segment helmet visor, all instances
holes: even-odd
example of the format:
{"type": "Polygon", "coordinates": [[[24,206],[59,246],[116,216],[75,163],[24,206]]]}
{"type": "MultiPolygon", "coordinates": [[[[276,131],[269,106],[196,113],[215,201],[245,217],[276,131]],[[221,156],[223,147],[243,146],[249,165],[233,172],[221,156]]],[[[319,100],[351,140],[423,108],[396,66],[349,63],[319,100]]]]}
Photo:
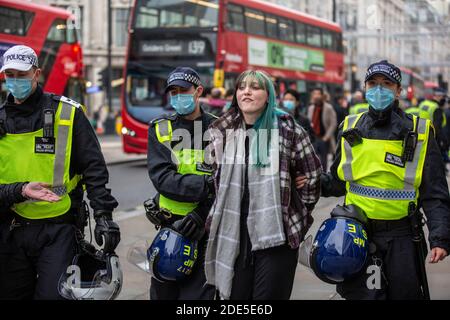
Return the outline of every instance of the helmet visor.
{"type": "Polygon", "coordinates": [[[304,241],[300,243],[299,247],[298,262],[302,265],[306,266],[307,268],[311,268],[310,261],[311,252],[313,245],[313,239],[312,235],[309,235],[304,241]]]}
{"type": "Polygon", "coordinates": [[[78,259],[79,263],[69,266],[66,273],[61,276],[58,285],[59,294],[66,299],[73,300],[114,300],[120,293],[123,281],[123,275],[120,267],[119,258],[115,255],[108,257],[106,263],[95,261],[85,256],[78,259]],[[92,261],[86,263],[89,259],[92,261]]]}
{"type": "Polygon", "coordinates": [[[138,268],[139,269],[147,273],[150,273],[149,260],[148,262],[147,255],[147,251],[151,244],[149,241],[145,240],[139,240],[132,245],[128,251],[127,256],[127,261],[138,268]]]}

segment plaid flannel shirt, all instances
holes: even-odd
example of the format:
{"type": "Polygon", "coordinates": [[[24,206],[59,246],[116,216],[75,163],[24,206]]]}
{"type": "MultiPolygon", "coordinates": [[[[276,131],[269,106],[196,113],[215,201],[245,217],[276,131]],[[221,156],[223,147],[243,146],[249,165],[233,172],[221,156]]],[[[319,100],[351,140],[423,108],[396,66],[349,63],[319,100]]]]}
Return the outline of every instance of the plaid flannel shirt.
{"type": "MultiPolygon", "coordinates": [[[[279,173],[280,177],[281,203],[284,227],[288,243],[291,248],[297,248],[309,229],[313,221],[311,214],[314,207],[320,197],[320,176],[322,172],[322,167],[319,159],[314,150],[307,133],[289,114],[284,114],[278,117],[280,144],[280,169],[279,173]],[[291,204],[291,198],[292,192],[291,188],[292,178],[303,175],[307,177],[307,182],[302,189],[297,190],[302,203],[302,206],[299,211],[293,208],[291,204]]],[[[214,129],[218,130],[222,133],[222,137],[226,137],[225,132],[226,130],[238,128],[242,120],[239,113],[233,108],[211,124],[210,129],[214,129]]],[[[216,194],[218,191],[220,172],[220,167],[214,162],[213,166],[216,194]]],[[[208,217],[206,224],[207,230],[209,230],[211,217],[208,217]]],[[[213,145],[218,143],[213,140],[213,145]]]]}

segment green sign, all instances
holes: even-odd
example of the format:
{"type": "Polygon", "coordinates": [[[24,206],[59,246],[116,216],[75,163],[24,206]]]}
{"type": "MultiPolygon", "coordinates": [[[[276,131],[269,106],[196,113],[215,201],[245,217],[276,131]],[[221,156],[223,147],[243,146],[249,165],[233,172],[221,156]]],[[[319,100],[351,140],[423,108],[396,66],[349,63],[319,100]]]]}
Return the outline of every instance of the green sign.
{"type": "Polygon", "coordinates": [[[248,42],[248,58],[249,64],[285,69],[312,72],[324,72],[324,53],[320,51],[291,46],[259,39],[249,37],[248,42]]]}

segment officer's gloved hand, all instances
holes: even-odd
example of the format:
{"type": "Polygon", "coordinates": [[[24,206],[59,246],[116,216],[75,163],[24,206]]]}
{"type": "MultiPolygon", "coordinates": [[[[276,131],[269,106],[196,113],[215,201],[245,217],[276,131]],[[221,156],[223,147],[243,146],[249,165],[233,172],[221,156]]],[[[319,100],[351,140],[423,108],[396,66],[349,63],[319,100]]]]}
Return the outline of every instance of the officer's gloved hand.
{"type": "Polygon", "coordinates": [[[180,234],[189,239],[196,240],[200,240],[203,236],[205,232],[205,223],[202,217],[194,210],[182,219],[175,221],[172,225],[180,234]]]}
{"type": "Polygon", "coordinates": [[[119,227],[112,219],[112,212],[104,210],[98,210],[94,212],[94,216],[96,223],[94,233],[96,242],[100,246],[104,245],[103,251],[106,253],[113,253],[120,241],[120,232],[119,227]]]}
{"type": "Polygon", "coordinates": [[[212,175],[208,175],[207,177],[206,175],[206,180],[208,191],[208,196],[210,197],[214,197],[215,193],[215,190],[214,179],[212,175]]]}

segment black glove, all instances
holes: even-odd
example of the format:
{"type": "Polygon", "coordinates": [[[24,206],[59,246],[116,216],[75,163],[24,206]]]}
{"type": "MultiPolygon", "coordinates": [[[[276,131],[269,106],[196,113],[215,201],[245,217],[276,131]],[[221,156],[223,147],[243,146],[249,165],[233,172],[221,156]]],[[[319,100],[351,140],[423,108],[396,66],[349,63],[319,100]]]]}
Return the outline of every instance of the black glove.
{"type": "Polygon", "coordinates": [[[160,227],[168,225],[172,215],[169,211],[161,211],[156,201],[152,198],[147,200],[144,203],[144,207],[147,219],[153,224],[155,225],[157,229],[160,227]]]}
{"type": "Polygon", "coordinates": [[[120,232],[119,227],[112,219],[112,213],[109,211],[99,210],[94,212],[94,216],[96,224],[94,231],[95,239],[98,245],[102,246],[104,241],[104,246],[103,251],[106,253],[113,253],[120,241],[120,232]]]}
{"type": "Polygon", "coordinates": [[[208,197],[210,197],[214,198],[215,194],[215,190],[214,179],[212,175],[208,175],[207,177],[206,175],[206,180],[208,192],[208,197]]]}
{"type": "Polygon", "coordinates": [[[205,223],[203,219],[196,211],[193,211],[187,215],[182,219],[176,221],[172,224],[175,229],[186,238],[194,240],[200,240],[203,236],[205,232],[205,223]]]}

